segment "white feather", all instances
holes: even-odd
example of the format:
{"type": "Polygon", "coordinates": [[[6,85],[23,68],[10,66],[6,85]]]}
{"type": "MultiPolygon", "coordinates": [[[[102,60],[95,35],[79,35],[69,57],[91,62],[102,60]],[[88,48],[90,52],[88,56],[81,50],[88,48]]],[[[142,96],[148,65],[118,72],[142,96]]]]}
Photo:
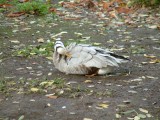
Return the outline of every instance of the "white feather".
{"type": "MultiPolygon", "coordinates": [[[[90,45],[82,44],[71,43],[70,45],[65,48],[62,49],[58,48],[57,51],[58,52],[54,52],[53,59],[54,64],[57,69],[67,74],[88,74],[88,72],[90,69],[91,68],[95,68],[99,69],[98,74],[105,74],[109,72],[111,67],[117,67],[120,65],[117,65],[123,62],[128,60],[126,59],[121,56],[116,55],[111,52],[108,50],[106,50],[96,47],[90,45]],[[65,52],[71,54],[71,58],[66,57],[65,55],[59,55],[65,52]],[[58,59],[55,58],[59,57],[58,58],[58,59]]],[[[59,43],[56,45],[61,45],[61,43],[59,43]]]]}

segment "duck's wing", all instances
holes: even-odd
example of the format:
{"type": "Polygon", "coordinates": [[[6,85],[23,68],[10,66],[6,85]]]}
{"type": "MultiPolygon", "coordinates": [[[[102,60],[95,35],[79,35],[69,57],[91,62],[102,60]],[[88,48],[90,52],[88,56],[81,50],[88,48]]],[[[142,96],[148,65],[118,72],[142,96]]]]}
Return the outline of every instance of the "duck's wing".
{"type": "Polygon", "coordinates": [[[90,45],[80,44],[74,44],[76,43],[72,44],[67,47],[67,51],[71,54],[72,57],[66,60],[66,63],[71,66],[76,66],[83,65],[87,67],[92,67],[101,68],[109,66],[117,66],[118,68],[119,59],[117,59],[112,55],[110,54],[114,54],[113,53],[107,50],[106,50],[96,47],[90,45]]]}

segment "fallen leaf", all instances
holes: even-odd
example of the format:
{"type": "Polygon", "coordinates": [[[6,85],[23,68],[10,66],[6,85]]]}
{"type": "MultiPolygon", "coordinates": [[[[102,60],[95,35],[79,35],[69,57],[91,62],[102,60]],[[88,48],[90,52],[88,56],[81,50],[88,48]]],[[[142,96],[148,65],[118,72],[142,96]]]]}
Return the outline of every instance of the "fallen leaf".
{"type": "Polygon", "coordinates": [[[47,59],[52,60],[53,60],[53,57],[46,57],[47,59]]]}
{"type": "Polygon", "coordinates": [[[156,56],[152,55],[150,55],[144,54],[144,57],[149,58],[156,58],[156,56]]]}
{"type": "Polygon", "coordinates": [[[121,7],[117,7],[115,8],[118,13],[123,13],[127,14],[131,12],[132,11],[128,8],[121,7]]]}
{"type": "Polygon", "coordinates": [[[104,1],[102,1],[103,7],[104,10],[108,10],[109,6],[111,5],[110,2],[104,1]]]}
{"type": "Polygon", "coordinates": [[[18,120],[23,120],[24,119],[24,115],[23,115],[19,117],[18,120]]]}
{"type": "Polygon", "coordinates": [[[149,25],[148,28],[152,29],[156,29],[157,27],[157,25],[149,25]]]}
{"type": "Polygon", "coordinates": [[[142,114],[138,114],[138,117],[141,118],[146,118],[146,115],[142,114]]]}
{"type": "Polygon", "coordinates": [[[83,120],[92,120],[94,119],[88,118],[83,118],[83,120]]]}
{"type": "Polygon", "coordinates": [[[87,4],[86,6],[90,9],[94,9],[97,5],[96,4],[93,0],[87,0],[86,3],[87,1],[86,5],[87,4]]]}
{"type": "Polygon", "coordinates": [[[150,118],[151,117],[153,116],[150,114],[146,114],[146,116],[150,118]]]}
{"type": "Polygon", "coordinates": [[[0,4],[0,8],[4,8],[11,7],[13,6],[10,4],[0,4]]]}
{"type": "Polygon", "coordinates": [[[125,114],[129,114],[135,112],[135,110],[129,110],[121,113],[125,114]]]}
{"type": "Polygon", "coordinates": [[[53,99],[57,99],[58,96],[53,95],[49,95],[46,97],[53,99]]]}
{"type": "Polygon", "coordinates": [[[101,45],[101,43],[94,42],[93,45],[97,46],[101,45]]]}
{"type": "Polygon", "coordinates": [[[43,43],[44,41],[44,39],[43,38],[39,38],[36,40],[40,43],[43,43]]]}
{"type": "Polygon", "coordinates": [[[48,85],[46,86],[50,86],[55,82],[53,81],[45,82],[47,81],[43,82],[42,81],[39,85],[43,86],[48,85]]]}
{"type": "Polygon", "coordinates": [[[56,8],[53,8],[53,7],[49,9],[49,12],[53,12],[56,13],[57,12],[56,8]]]}
{"type": "Polygon", "coordinates": [[[63,31],[59,33],[52,36],[50,37],[53,39],[55,39],[55,37],[60,36],[63,34],[69,33],[65,31],[63,31]]]}
{"type": "Polygon", "coordinates": [[[19,44],[20,42],[21,41],[15,40],[10,40],[12,43],[19,44]]]}
{"type": "Polygon", "coordinates": [[[33,92],[38,92],[40,90],[37,88],[31,88],[30,90],[33,92]]]}
{"type": "Polygon", "coordinates": [[[136,116],[135,115],[134,120],[140,120],[140,117],[136,116]]]}
{"type": "Polygon", "coordinates": [[[103,104],[98,104],[98,107],[107,108],[108,108],[109,105],[107,104],[101,103],[103,104]]]}
{"type": "Polygon", "coordinates": [[[32,29],[28,27],[25,28],[22,28],[21,31],[26,31],[32,29]]]}
{"type": "Polygon", "coordinates": [[[52,105],[49,103],[47,103],[47,106],[50,107],[52,105]]]}
{"type": "Polygon", "coordinates": [[[113,11],[109,12],[110,17],[112,18],[119,19],[118,16],[117,12],[116,11],[113,11]]]}
{"type": "Polygon", "coordinates": [[[70,112],[69,114],[73,115],[77,114],[75,112],[70,112]]]}
{"type": "Polygon", "coordinates": [[[92,83],[92,80],[86,80],[83,82],[88,83],[92,83]]]}
{"type": "Polygon", "coordinates": [[[17,17],[21,16],[25,14],[25,12],[17,12],[13,13],[10,13],[6,16],[9,17],[17,17]]]}
{"type": "Polygon", "coordinates": [[[152,60],[148,63],[155,64],[156,63],[160,63],[160,59],[155,59],[153,60],[152,60]]]}
{"type": "Polygon", "coordinates": [[[117,114],[115,115],[117,119],[121,118],[121,115],[119,114],[117,114]]]}
{"type": "Polygon", "coordinates": [[[53,74],[50,72],[49,71],[48,76],[51,76],[53,74]]]}
{"type": "Polygon", "coordinates": [[[127,91],[130,93],[137,93],[137,91],[131,90],[127,91]]]}
{"type": "Polygon", "coordinates": [[[140,111],[144,113],[148,113],[148,110],[141,108],[139,108],[140,111]]]}

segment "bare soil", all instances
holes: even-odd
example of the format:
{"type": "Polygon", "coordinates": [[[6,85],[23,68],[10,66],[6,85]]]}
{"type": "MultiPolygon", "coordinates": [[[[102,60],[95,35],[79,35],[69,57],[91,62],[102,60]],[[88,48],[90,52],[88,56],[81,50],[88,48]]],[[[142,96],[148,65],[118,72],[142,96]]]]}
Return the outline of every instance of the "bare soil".
{"type": "Polygon", "coordinates": [[[160,120],[160,64],[158,60],[160,60],[160,31],[156,29],[150,29],[144,26],[140,27],[131,27],[124,25],[114,28],[108,29],[102,26],[95,26],[98,25],[105,24],[105,21],[100,21],[95,18],[89,18],[87,23],[81,20],[75,21],[54,20],[49,23],[46,22],[46,18],[42,17],[36,18],[38,17],[31,16],[27,18],[18,20],[18,18],[13,19],[7,18],[1,15],[0,22],[0,52],[1,56],[0,69],[0,81],[5,81],[9,82],[12,81],[16,82],[17,88],[19,90],[13,90],[7,91],[8,87],[4,87],[0,92],[0,119],[11,120],[17,120],[21,118],[25,120],[85,120],[89,119],[96,120],[127,120],[133,118],[139,114],[145,115],[145,120],[160,120]],[[37,55],[29,57],[22,56],[20,57],[13,55],[15,51],[29,45],[45,44],[49,40],[53,41],[51,38],[51,34],[56,34],[63,31],[67,31],[68,33],[62,35],[62,40],[66,42],[70,39],[74,39],[70,42],[80,39],[73,32],[82,33],[84,37],[91,36],[89,43],[101,43],[100,47],[109,48],[118,54],[128,56],[132,60],[130,63],[122,65],[120,68],[116,69],[112,75],[100,76],[89,78],[85,76],[75,75],[68,75],[61,73],[53,67],[52,61],[41,55],[37,55]],[[81,88],[75,95],[71,92],[65,94],[65,92],[55,99],[46,97],[45,95],[53,93],[52,89],[49,93],[44,93],[35,92],[27,93],[20,92],[24,86],[20,86],[17,82],[22,80],[26,82],[32,80],[39,81],[43,81],[55,79],[56,78],[61,78],[65,80],[66,84],[77,87],[77,86],[81,88]],[[45,42],[41,43],[37,42],[37,38],[43,38],[45,42]],[[141,108],[148,111],[147,112],[141,111],[138,109],[141,108]],[[32,29],[22,31],[25,28],[30,28],[32,29]],[[12,41],[19,40],[19,44],[12,41]],[[134,110],[137,112],[129,112],[129,110],[134,110]],[[31,24],[31,21],[35,21],[36,22],[31,24]],[[90,80],[90,82],[85,82],[86,80],[90,80]],[[104,34],[100,34],[102,30],[104,34]],[[157,63],[153,61],[157,59],[157,63]],[[85,91],[89,89],[89,93],[85,91]],[[16,32],[13,30],[19,30],[16,32]],[[128,113],[124,113],[128,111],[128,113]]]}

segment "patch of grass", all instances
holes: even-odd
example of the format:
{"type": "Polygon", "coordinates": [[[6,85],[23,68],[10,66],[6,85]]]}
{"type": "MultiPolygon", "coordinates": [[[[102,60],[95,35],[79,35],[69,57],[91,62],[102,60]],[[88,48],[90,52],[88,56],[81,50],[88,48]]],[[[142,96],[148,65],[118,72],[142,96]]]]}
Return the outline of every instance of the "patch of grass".
{"type": "Polygon", "coordinates": [[[88,89],[84,88],[83,88],[79,85],[75,86],[69,85],[65,88],[64,89],[64,94],[59,95],[61,96],[65,96],[71,98],[76,98],[82,96],[84,94],[85,94],[89,93],[89,89],[87,88],[88,89]]]}
{"type": "Polygon", "coordinates": [[[113,95],[113,91],[109,90],[104,90],[106,91],[97,91],[96,90],[95,95],[99,97],[104,97],[104,96],[108,97],[112,97],[113,95]]]}
{"type": "Polygon", "coordinates": [[[54,48],[53,49],[54,44],[53,46],[54,43],[50,42],[45,44],[40,45],[32,46],[31,45],[16,51],[16,53],[15,51],[13,55],[16,56],[18,56],[29,57],[37,55],[42,56],[50,56],[51,55],[54,48]]]}
{"type": "Polygon", "coordinates": [[[29,14],[44,15],[48,14],[49,13],[49,9],[50,5],[45,3],[40,0],[36,0],[38,1],[31,1],[22,3],[18,3],[16,6],[16,7],[18,11],[22,11],[29,14]]]}
{"type": "Polygon", "coordinates": [[[6,90],[7,84],[5,80],[0,80],[0,92],[4,92],[6,90]]]}
{"type": "Polygon", "coordinates": [[[7,0],[0,0],[0,4],[3,4],[7,2],[7,0]]]}
{"type": "Polygon", "coordinates": [[[160,0],[131,0],[131,5],[134,6],[138,5],[139,6],[153,6],[160,5],[160,0]]]}
{"type": "Polygon", "coordinates": [[[24,80],[22,80],[24,79],[15,81],[13,80],[1,80],[0,83],[0,92],[6,94],[4,95],[8,95],[12,92],[18,92],[16,93],[21,94],[38,93],[46,93],[50,92],[53,93],[58,94],[59,91],[56,90],[63,89],[65,85],[65,87],[67,87],[63,78],[56,78],[52,80],[24,80]]]}
{"type": "Polygon", "coordinates": [[[49,4],[45,1],[43,0],[29,0],[28,2],[24,2],[20,3],[19,0],[0,0],[0,4],[10,4],[12,7],[8,9],[4,9],[2,10],[7,10],[11,12],[18,12],[16,11],[20,12],[24,12],[28,14],[41,15],[45,15],[49,13],[49,8],[55,5],[49,4]]]}
{"type": "Polygon", "coordinates": [[[131,48],[130,49],[132,54],[144,54],[146,51],[144,47],[142,46],[131,46],[131,48]]]}
{"type": "Polygon", "coordinates": [[[0,80],[0,92],[3,93],[8,94],[8,93],[13,91],[17,89],[15,86],[16,83],[13,81],[4,80],[0,80]]]}

